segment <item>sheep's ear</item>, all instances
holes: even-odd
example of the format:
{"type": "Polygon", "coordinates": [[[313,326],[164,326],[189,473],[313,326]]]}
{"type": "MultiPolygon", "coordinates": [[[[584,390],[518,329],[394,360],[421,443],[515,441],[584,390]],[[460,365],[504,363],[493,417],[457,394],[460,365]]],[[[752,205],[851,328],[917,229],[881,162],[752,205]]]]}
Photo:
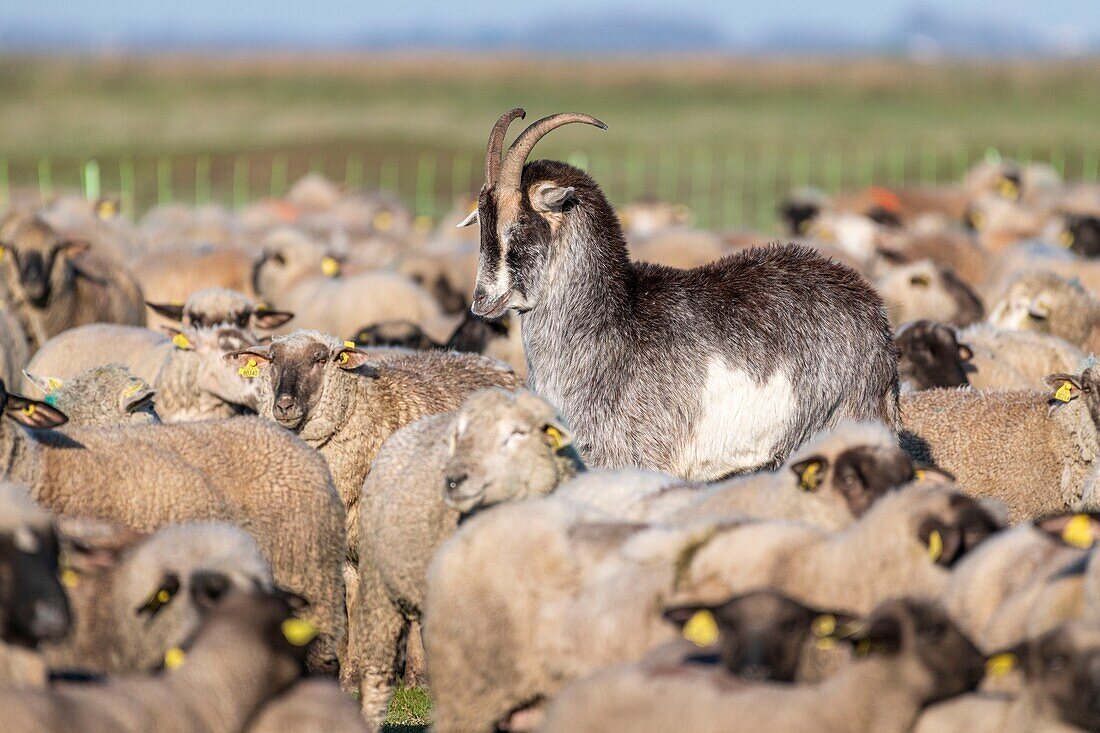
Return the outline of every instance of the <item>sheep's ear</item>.
{"type": "Polygon", "coordinates": [[[182,330],[169,326],[162,326],[163,332],[171,337],[171,343],[178,349],[186,351],[194,350],[194,345],[188,335],[182,330]]]}
{"type": "Polygon", "coordinates": [[[1052,537],[1070,546],[1085,549],[1093,547],[1100,538],[1100,515],[1093,513],[1079,513],[1053,516],[1035,520],[1034,524],[1036,528],[1046,533],[1052,537]]]}
{"type": "Polygon", "coordinates": [[[378,375],[378,371],[373,365],[369,364],[369,355],[355,348],[354,342],[346,341],[343,348],[338,351],[335,358],[335,361],[338,367],[346,371],[353,371],[361,369],[366,374],[373,377],[378,375]]]}
{"type": "Polygon", "coordinates": [[[958,343],[958,354],[960,361],[967,362],[973,359],[974,354],[972,349],[969,345],[962,343],[958,343]]]}
{"type": "Polygon", "coordinates": [[[146,301],[145,305],[158,314],[164,317],[177,322],[182,321],[184,313],[184,304],[179,302],[167,303],[154,303],[146,301]]]}
{"type": "Polygon", "coordinates": [[[120,395],[120,405],[123,412],[130,412],[138,405],[154,398],[155,391],[148,385],[140,381],[134,383],[123,389],[120,395]]]}
{"type": "Polygon", "coordinates": [[[932,465],[919,464],[915,467],[914,474],[914,480],[921,482],[926,482],[941,485],[946,485],[953,484],[956,480],[955,476],[944,470],[932,465]]]}
{"type": "Polygon", "coordinates": [[[98,199],[94,207],[94,212],[97,218],[102,220],[113,219],[119,216],[121,208],[121,199],[118,197],[106,197],[98,199]]]}
{"type": "Polygon", "coordinates": [[[61,387],[65,383],[61,379],[54,377],[43,377],[32,374],[25,370],[21,370],[24,377],[45,395],[48,395],[61,387]]]}
{"type": "Polygon", "coordinates": [[[476,207],[465,219],[456,226],[456,228],[461,228],[469,226],[475,223],[479,222],[479,213],[476,207]]]}
{"type": "Polygon", "coordinates": [[[1054,390],[1051,396],[1051,400],[1056,403],[1067,403],[1079,397],[1082,391],[1080,376],[1059,373],[1044,377],[1044,383],[1049,387],[1054,390]]]}
{"type": "Polygon", "coordinates": [[[852,645],[857,656],[864,657],[880,654],[888,655],[897,653],[901,649],[902,641],[902,630],[900,621],[895,617],[888,615],[881,615],[860,624],[860,628],[844,639],[852,645]]]}
{"type": "Polygon", "coordinates": [[[573,443],[573,437],[569,430],[559,421],[553,420],[544,425],[542,429],[545,436],[549,444],[554,451],[559,451],[564,449],[573,443]]]}
{"type": "Polygon", "coordinates": [[[720,632],[714,614],[715,606],[687,605],[667,608],[662,616],[668,621],[678,626],[683,637],[699,647],[706,647],[715,643],[718,639],[720,632]]]}
{"type": "Polygon", "coordinates": [[[934,563],[943,567],[949,567],[956,558],[962,548],[962,539],[959,529],[944,522],[937,517],[932,516],[926,518],[920,525],[918,529],[918,539],[925,546],[928,557],[934,563]]]}
{"type": "Polygon", "coordinates": [[[283,325],[295,317],[291,312],[271,310],[263,308],[255,311],[252,318],[253,323],[257,328],[268,329],[273,329],[283,325]]]}
{"type": "Polygon", "coordinates": [[[86,240],[73,239],[62,242],[61,248],[67,257],[72,258],[80,255],[88,251],[92,244],[86,240]]]}
{"type": "Polygon", "coordinates": [[[36,429],[47,429],[63,425],[68,419],[61,411],[46,403],[33,400],[16,394],[8,394],[4,407],[4,413],[13,420],[29,428],[36,429]]]}
{"type": "Polygon", "coordinates": [[[844,613],[832,611],[824,611],[809,609],[814,615],[810,622],[810,630],[816,640],[816,646],[820,649],[831,649],[837,641],[848,639],[860,629],[859,621],[857,617],[844,613]]]}
{"type": "Polygon", "coordinates": [[[537,211],[545,212],[560,211],[565,204],[571,201],[575,201],[575,189],[571,187],[559,187],[552,184],[546,184],[538,188],[531,196],[532,207],[537,211]]]}
{"type": "Polygon", "coordinates": [[[269,365],[271,361],[270,354],[270,345],[252,347],[223,354],[223,359],[229,364],[236,367],[239,375],[245,378],[254,378],[259,376],[262,369],[269,365]]]}
{"type": "Polygon", "coordinates": [[[790,465],[791,471],[798,477],[800,487],[803,491],[812,492],[817,490],[823,481],[830,462],[824,456],[814,456],[790,465]]]}

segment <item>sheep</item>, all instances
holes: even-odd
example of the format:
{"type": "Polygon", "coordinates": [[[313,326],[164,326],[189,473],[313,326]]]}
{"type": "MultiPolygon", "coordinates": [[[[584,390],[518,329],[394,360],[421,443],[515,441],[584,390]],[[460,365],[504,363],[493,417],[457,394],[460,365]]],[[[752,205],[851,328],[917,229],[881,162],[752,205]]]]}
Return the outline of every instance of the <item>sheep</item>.
{"type": "Polygon", "coordinates": [[[619,222],[596,183],[578,168],[548,160],[523,164],[535,143],[553,129],[574,121],[606,127],[588,115],[555,115],[532,124],[503,156],[501,148],[508,123],[524,114],[518,108],[500,117],[489,139],[485,182],[470,222],[481,221],[480,261],[472,308],[477,315],[495,319],[511,309],[520,312],[530,388],[553,405],[575,432],[581,457],[594,466],[639,466],[699,481],[778,464],[811,435],[844,419],[880,419],[892,425],[896,409],[897,374],[889,326],[881,299],[855,272],[794,245],[748,249],[701,268],[686,271],[630,261],[619,222]]]}
{"type": "Polygon", "coordinates": [[[615,667],[571,686],[550,707],[542,733],[604,731],[612,720],[615,729],[638,732],[675,730],[710,731],[744,730],[795,731],[907,733],[926,705],[974,690],[984,674],[984,657],[937,606],[910,599],[897,599],[880,605],[850,639],[860,651],[858,659],[832,678],[817,685],[746,684],[686,670],[649,673],[635,665],[615,667]]]}
{"type": "Polygon", "coordinates": [[[1095,258],[1100,257],[1100,216],[1094,213],[1076,213],[1070,212],[1063,216],[1063,228],[1059,243],[1066,246],[1081,257],[1095,258]]]}
{"type": "Polygon", "coordinates": [[[31,356],[27,336],[17,318],[10,311],[0,307],[0,379],[4,379],[8,383],[13,383],[18,380],[21,370],[25,367],[31,356]]]}
{"type": "Polygon", "coordinates": [[[155,392],[148,383],[132,374],[126,367],[118,364],[110,364],[88,370],[67,381],[54,377],[39,377],[28,373],[24,375],[26,379],[37,386],[45,395],[45,401],[58,409],[68,417],[68,425],[99,426],[132,424],[136,425],[160,423],[153,400],[155,392]]]}
{"type": "Polygon", "coordinates": [[[921,320],[900,326],[895,335],[899,376],[903,393],[941,387],[962,387],[970,384],[967,366],[974,355],[969,345],[960,343],[957,331],[950,326],[926,320],[921,320]]]}
{"type": "Polygon", "coordinates": [[[901,592],[935,598],[948,586],[950,567],[999,526],[992,517],[969,498],[937,485],[917,485],[886,494],[857,522],[838,534],[798,523],[721,518],[677,527],[584,521],[584,512],[573,503],[551,497],[501,506],[472,517],[439,550],[428,570],[423,627],[434,701],[434,726],[439,732],[488,730],[505,716],[555,692],[567,682],[608,664],[634,659],[668,638],[672,632],[656,612],[666,605],[715,604],[733,595],[768,587],[808,606],[834,608],[850,614],[868,613],[878,602],[901,592]]]}
{"type": "Polygon", "coordinates": [[[981,320],[984,314],[982,304],[977,295],[958,277],[950,266],[926,260],[921,260],[891,268],[874,279],[874,285],[885,301],[892,324],[896,327],[908,322],[920,319],[929,319],[962,327],[981,320]]]}
{"type": "Polygon", "coordinates": [[[0,690],[0,704],[4,708],[6,729],[14,733],[80,731],[99,733],[159,731],[170,732],[235,733],[245,728],[258,710],[301,677],[312,631],[291,618],[292,605],[282,594],[230,592],[220,599],[209,600],[196,593],[193,602],[206,609],[203,625],[192,643],[165,656],[165,670],[158,674],[121,676],[96,685],[84,683],[57,684],[44,691],[0,690]]]}
{"type": "Polygon", "coordinates": [[[1037,331],[1057,336],[1080,348],[1089,348],[1094,344],[1091,335],[1100,319],[1100,301],[1077,280],[1046,271],[1020,273],[1008,285],[1001,299],[991,308],[988,319],[989,324],[1008,329],[1037,331]]]}
{"type": "Polygon", "coordinates": [[[144,244],[140,232],[126,219],[120,215],[121,203],[119,197],[101,197],[92,201],[81,195],[64,195],[55,198],[35,213],[46,222],[64,239],[88,241],[98,253],[108,256],[115,262],[125,264],[141,254],[144,244]]]}
{"type": "MultiPolygon", "coordinates": [[[[273,329],[283,325],[293,318],[293,313],[274,310],[241,292],[222,288],[209,288],[193,292],[186,302],[162,303],[146,303],[161,318],[166,326],[181,323],[188,328],[216,328],[220,326],[230,326],[246,331],[257,341],[256,329],[273,329]]],[[[159,325],[151,322],[149,326],[159,325]]]]}
{"type": "Polygon", "coordinates": [[[147,301],[159,303],[184,302],[194,293],[204,289],[217,287],[241,292],[251,297],[257,296],[252,279],[255,256],[251,251],[236,246],[208,244],[193,244],[182,242],[150,252],[134,264],[134,271],[147,301]]]}
{"type": "MultiPolygon", "coordinates": [[[[347,531],[350,538],[358,535],[359,502],[365,476],[384,441],[396,430],[421,417],[456,409],[467,396],[478,389],[494,386],[513,389],[519,386],[513,374],[495,361],[472,355],[428,351],[392,358],[375,366],[368,362],[368,355],[331,336],[314,331],[299,330],[289,335],[274,338],[271,343],[226,354],[226,360],[241,370],[251,369],[262,384],[263,395],[258,412],[294,433],[325,456],[347,513],[347,531]]],[[[354,564],[358,556],[357,543],[349,543],[349,560],[354,564]]]]}
{"type": "MultiPolygon", "coordinates": [[[[478,251],[475,243],[460,243],[446,241],[428,244],[424,247],[403,253],[394,266],[395,271],[407,276],[430,293],[440,305],[444,313],[455,314],[468,310],[468,294],[472,292],[475,285],[478,251]]],[[[467,208],[459,219],[466,216],[467,208]]]]}
{"type": "Polygon", "coordinates": [[[67,551],[66,582],[76,621],[71,634],[61,643],[45,649],[51,669],[76,669],[99,674],[151,672],[159,667],[168,648],[183,646],[200,625],[201,609],[194,600],[198,596],[212,601],[230,590],[273,589],[272,571],[253,538],[242,529],[225,523],[186,523],[163,528],[147,537],[122,529],[124,540],[108,543],[83,540],[88,533],[84,523],[61,519],[61,527],[67,551]]]}
{"type": "Polygon", "coordinates": [[[1045,375],[1078,371],[1086,361],[1087,353],[1060,337],[1038,331],[1022,331],[1000,328],[987,324],[974,324],[959,333],[959,339],[969,349],[970,357],[966,366],[969,382],[975,389],[1009,388],[1042,388],[1045,375]]]}
{"type": "Polygon", "coordinates": [[[930,232],[912,231],[895,234],[888,243],[878,248],[875,261],[871,266],[872,272],[878,274],[884,267],[888,269],[904,263],[927,260],[951,267],[955,273],[968,287],[977,288],[986,284],[993,256],[964,232],[938,229],[930,232]]]}
{"type": "Polygon", "coordinates": [[[1069,623],[993,657],[993,664],[1012,670],[1018,666],[1027,677],[1022,693],[1013,698],[983,694],[968,694],[935,705],[925,710],[914,729],[916,733],[1070,733],[1100,730],[1100,715],[1095,702],[1100,691],[1096,671],[1100,655],[1100,637],[1094,624],[1069,623]]]}
{"type": "Polygon", "coordinates": [[[717,260],[730,253],[730,249],[719,236],[713,233],[695,230],[672,230],[655,234],[639,241],[631,241],[628,247],[633,260],[683,269],[690,269],[702,266],[717,260]]]}
{"type": "Polygon", "coordinates": [[[358,668],[346,664],[341,668],[348,684],[358,684],[365,714],[378,724],[384,719],[396,672],[393,662],[401,656],[400,639],[409,637],[409,623],[419,621],[426,568],[439,545],[455,531],[462,517],[487,506],[547,493],[584,468],[570,445],[569,433],[546,402],[524,391],[514,393],[491,389],[473,393],[457,411],[424,417],[397,431],[382,445],[363,486],[357,537],[349,541],[360,546],[358,599],[349,606],[349,655],[358,668]]]}
{"type": "Polygon", "coordinates": [[[251,534],[271,565],[276,583],[305,597],[311,604],[307,615],[323,634],[312,663],[317,670],[336,670],[336,655],[345,635],[344,588],[341,566],[347,551],[343,511],[324,460],[294,436],[262,418],[240,418],[171,425],[72,428],[63,433],[46,429],[63,424],[65,416],[48,404],[12,394],[0,385],[3,410],[0,426],[0,475],[29,484],[33,499],[57,514],[104,519],[146,532],[184,521],[226,521],[240,526],[251,534]]]}
{"type": "Polygon", "coordinates": [[[982,392],[954,389],[936,389],[902,395],[902,445],[916,460],[935,465],[955,475],[962,490],[1006,503],[1012,523],[1078,507],[1100,447],[1094,415],[1100,414],[1100,368],[1091,366],[1078,375],[1058,374],[1046,378],[1051,391],[1025,390],[998,390],[982,392]]]}
{"type": "MultiPolygon", "coordinates": [[[[252,380],[242,378],[237,369],[225,363],[224,354],[257,342],[247,331],[233,327],[220,327],[216,329],[175,329],[171,338],[145,329],[107,324],[96,324],[72,329],[51,339],[35,354],[25,371],[38,376],[66,380],[95,367],[122,361],[134,374],[154,386],[157,394],[157,412],[165,422],[177,422],[233,416],[256,408],[259,400],[258,385],[252,380]]],[[[27,378],[22,388],[40,387],[27,378]]]]}
{"type": "Polygon", "coordinates": [[[71,621],[70,607],[59,580],[57,536],[53,520],[49,513],[32,502],[25,487],[4,480],[0,484],[0,640],[0,685],[44,686],[46,679],[46,665],[36,650],[40,643],[63,638],[68,632],[71,621]]]}
{"type": "Polygon", "coordinates": [[[245,733],[368,733],[369,729],[362,717],[353,699],[333,681],[315,678],[307,678],[293,684],[283,693],[266,704],[255,716],[252,722],[245,729],[245,733]]]}
{"type": "Polygon", "coordinates": [[[16,313],[33,345],[39,346],[49,338],[69,328],[89,323],[106,322],[143,326],[145,318],[140,287],[124,267],[88,251],[88,243],[62,239],[49,224],[36,216],[16,217],[0,228],[0,243],[6,256],[0,261],[6,305],[16,313]]]}
{"type": "Polygon", "coordinates": [[[253,277],[257,293],[266,300],[294,313],[297,327],[341,334],[350,333],[362,325],[394,320],[407,320],[426,325],[440,318],[440,307],[428,293],[405,276],[391,272],[369,272],[345,277],[339,276],[339,264],[322,246],[295,232],[275,232],[265,240],[263,255],[255,266],[253,277]]]}

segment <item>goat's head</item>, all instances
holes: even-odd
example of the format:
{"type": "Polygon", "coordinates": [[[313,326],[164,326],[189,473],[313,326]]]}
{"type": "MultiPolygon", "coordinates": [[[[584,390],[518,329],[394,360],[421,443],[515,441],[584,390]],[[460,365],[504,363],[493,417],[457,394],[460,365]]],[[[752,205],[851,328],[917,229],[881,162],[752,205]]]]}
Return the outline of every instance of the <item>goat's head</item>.
{"type": "Polygon", "coordinates": [[[476,286],[471,309],[475,314],[495,319],[509,309],[529,310],[536,302],[548,261],[551,242],[563,223],[567,212],[577,203],[580,187],[597,190],[594,183],[584,173],[564,164],[548,164],[535,175],[524,175],[525,161],[536,143],[552,130],[569,123],[580,122],[606,129],[606,125],[593,117],[577,113],[556,114],[534,122],[513,143],[504,155],[503,144],[508,127],[513,120],[525,117],[524,109],[516,108],[502,115],[490,133],[486,161],[486,179],[479,196],[477,209],[460,226],[479,222],[481,227],[481,246],[476,286]]]}

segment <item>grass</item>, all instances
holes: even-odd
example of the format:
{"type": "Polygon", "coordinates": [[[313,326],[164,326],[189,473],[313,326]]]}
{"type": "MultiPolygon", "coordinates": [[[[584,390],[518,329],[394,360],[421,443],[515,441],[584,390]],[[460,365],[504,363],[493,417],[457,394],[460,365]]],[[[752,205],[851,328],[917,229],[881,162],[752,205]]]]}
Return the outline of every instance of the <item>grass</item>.
{"type": "Polygon", "coordinates": [[[383,733],[420,733],[427,730],[430,723],[431,704],[427,689],[423,687],[416,687],[410,688],[398,687],[391,701],[387,720],[382,729],[383,733]]]}

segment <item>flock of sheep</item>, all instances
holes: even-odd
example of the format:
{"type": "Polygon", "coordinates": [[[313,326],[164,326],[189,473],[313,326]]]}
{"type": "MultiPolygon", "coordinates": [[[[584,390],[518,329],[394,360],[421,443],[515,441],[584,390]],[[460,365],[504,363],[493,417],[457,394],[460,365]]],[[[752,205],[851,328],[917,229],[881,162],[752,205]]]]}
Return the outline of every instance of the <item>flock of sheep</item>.
{"type": "Polygon", "coordinates": [[[504,148],[514,109],[491,128],[483,189],[425,236],[400,202],[307,176],[284,198],[259,201],[239,211],[161,205],[133,224],[119,217],[117,202],[62,195],[44,203],[15,190],[0,229],[0,726],[6,731],[360,731],[382,726],[396,684],[427,684],[439,733],[649,731],[1100,731],[1100,371],[1100,186],[1067,183],[1046,166],[982,162],[956,187],[880,189],[833,197],[799,190],[781,208],[788,245],[751,232],[699,232],[686,208],[648,200],[613,210],[588,174],[562,163],[527,159],[540,138],[566,123],[606,126],[586,114],[538,119],[504,148]]]}

